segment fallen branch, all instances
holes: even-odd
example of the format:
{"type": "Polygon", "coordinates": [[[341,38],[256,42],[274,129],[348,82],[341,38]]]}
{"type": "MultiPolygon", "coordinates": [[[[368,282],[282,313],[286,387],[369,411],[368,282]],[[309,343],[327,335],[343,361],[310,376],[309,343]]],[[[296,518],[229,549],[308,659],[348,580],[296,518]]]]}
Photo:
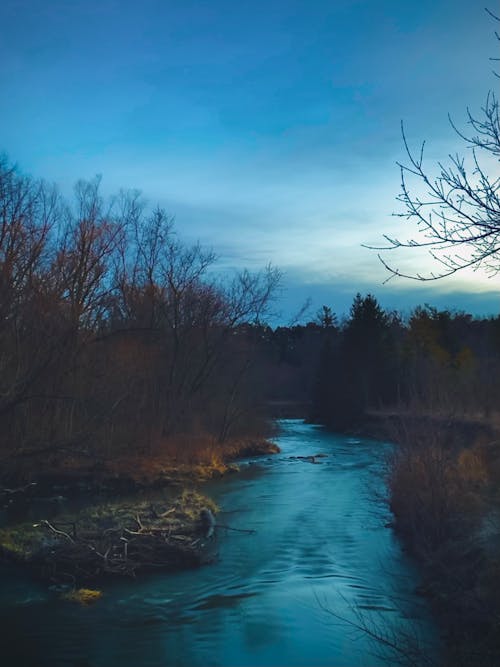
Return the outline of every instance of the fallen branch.
{"type": "Polygon", "coordinates": [[[45,525],[57,535],[61,535],[65,537],[72,543],[74,543],[74,539],[66,532],[55,528],[48,520],[45,519],[40,522],[43,525],[45,525]]]}
{"type": "Polygon", "coordinates": [[[255,534],[257,531],[253,529],[241,529],[222,524],[218,524],[214,527],[217,528],[224,528],[224,529],[243,533],[250,534],[255,534]]]}

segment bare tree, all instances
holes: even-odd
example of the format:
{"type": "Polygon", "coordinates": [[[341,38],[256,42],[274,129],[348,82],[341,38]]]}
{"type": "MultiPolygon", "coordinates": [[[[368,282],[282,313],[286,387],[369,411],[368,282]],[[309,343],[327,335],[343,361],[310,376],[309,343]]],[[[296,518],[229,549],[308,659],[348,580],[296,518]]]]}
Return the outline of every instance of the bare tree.
{"type": "MultiPolygon", "coordinates": [[[[408,160],[408,164],[399,164],[401,172],[401,192],[398,199],[403,205],[405,211],[396,215],[416,223],[420,234],[418,238],[402,239],[384,235],[388,245],[374,249],[391,250],[399,248],[425,248],[438,266],[436,271],[408,273],[396,268],[379,255],[382,263],[391,273],[390,277],[399,276],[422,281],[433,280],[445,277],[467,268],[482,269],[492,276],[500,271],[500,174],[498,170],[500,159],[500,122],[498,97],[490,90],[478,116],[467,110],[469,131],[460,131],[450,117],[450,123],[457,136],[464,142],[466,151],[463,155],[448,155],[448,163],[438,162],[438,175],[433,175],[423,166],[425,141],[417,153],[410,148],[403,126],[402,134],[408,160]],[[424,189],[425,195],[415,194],[415,190],[424,189]]],[[[490,13],[494,21],[500,19],[490,13]]]]}
{"type": "Polygon", "coordinates": [[[24,400],[41,375],[45,373],[56,352],[46,328],[46,306],[44,277],[48,261],[50,234],[59,219],[60,201],[56,189],[22,174],[4,158],[0,158],[0,392],[0,415],[9,414],[14,407],[24,400]],[[38,344],[41,338],[44,342],[43,346],[38,344]]]}
{"type": "Polygon", "coordinates": [[[254,409],[247,382],[253,351],[243,327],[263,320],[279,281],[279,272],[270,267],[256,275],[243,270],[232,279],[217,278],[212,269],[216,258],[212,251],[182,243],[174,230],[172,218],[159,208],[149,212],[138,191],[124,192],[106,200],[100,193],[100,177],[76,183],[74,200],[67,201],[41,181],[23,175],[0,156],[0,457],[13,463],[42,455],[49,458],[65,451],[74,456],[112,456],[127,450],[161,446],[177,435],[221,440],[242,423],[241,415],[254,409]]]}
{"type": "Polygon", "coordinates": [[[90,181],[79,181],[75,187],[76,211],[67,208],[66,217],[53,266],[53,272],[61,297],[67,303],[69,320],[75,331],[93,327],[106,315],[109,298],[114,286],[111,273],[112,258],[122,246],[125,232],[123,219],[114,217],[112,206],[106,207],[99,192],[100,178],[98,177],[90,181]]]}

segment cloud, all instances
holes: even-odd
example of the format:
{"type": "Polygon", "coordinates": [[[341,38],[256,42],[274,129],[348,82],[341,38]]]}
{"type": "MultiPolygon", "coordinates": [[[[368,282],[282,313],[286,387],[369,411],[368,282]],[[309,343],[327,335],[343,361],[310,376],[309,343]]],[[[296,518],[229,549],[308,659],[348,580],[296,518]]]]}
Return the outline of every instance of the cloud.
{"type": "Polygon", "coordinates": [[[295,271],[290,270],[285,272],[281,296],[278,305],[278,314],[272,321],[272,325],[283,324],[293,321],[303,304],[310,301],[310,307],[301,319],[302,323],[311,320],[322,305],[328,305],[341,317],[347,316],[354,297],[357,292],[364,294],[371,293],[378,299],[383,308],[389,311],[395,310],[406,316],[418,305],[428,304],[443,310],[464,311],[476,316],[485,317],[498,316],[500,309],[500,293],[492,290],[472,294],[468,289],[461,289],[457,286],[442,290],[439,283],[425,284],[412,284],[411,288],[406,284],[401,282],[388,285],[383,285],[361,279],[355,281],[351,277],[339,276],[323,281],[312,281],[299,270],[295,271]]]}
{"type": "MultiPolygon", "coordinates": [[[[379,245],[383,234],[412,237],[415,230],[390,214],[398,209],[399,173],[395,161],[404,159],[399,123],[403,119],[410,144],[416,148],[426,138],[429,165],[462,147],[448,124],[448,111],[460,122],[467,105],[478,108],[492,82],[489,59],[496,45],[490,18],[468,0],[423,0],[417,4],[383,0],[377,3],[353,0],[310,3],[299,0],[247,4],[216,0],[205,5],[194,1],[120,3],[114,0],[67,3],[7,2],[0,7],[0,81],[3,85],[0,112],[6,150],[29,172],[57,181],[67,193],[76,179],[102,173],[108,194],[122,187],[140,188],[153,206],[157,202],[175,216],[180,236],[213,248],[219,254],[221,271],[243,266],[255,269],[272,262],[294,278],[295,292],[351,294],[359,289],[382,289],[397,301],[398,294],[418,295],[419,283],[380,287],[387,276],[374,253],[362,248],[363,243],[379,245]]],[[[452,294],[488,295],[493,284],[478,274],[466,274],[447,283],[431,283],[425,289],[440,299],[452,294]]],[[[390,259],[411,272],[431,268],[427,255],[393,254],[390,259]]]]}

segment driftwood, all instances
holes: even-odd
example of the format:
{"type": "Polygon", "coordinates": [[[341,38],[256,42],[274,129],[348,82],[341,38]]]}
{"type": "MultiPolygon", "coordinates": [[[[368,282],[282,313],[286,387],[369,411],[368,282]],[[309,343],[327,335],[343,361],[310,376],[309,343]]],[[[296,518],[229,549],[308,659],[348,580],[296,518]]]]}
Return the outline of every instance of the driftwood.
{"type": "Polygon", "coordinates": [[[242,529],[236,528],[223,524],[218,524],[214,527],[218,528],[222,528],[226,530],[230,530],[232,531],[239,532],[247,534],[255,534],[257,530],[253,529],[242,529]]]}
{"type": "Polygon", "coordinates": [[[290,459],[295,460],[301,460],[316,464],[321,463],[315,459],[321,458],[325,458],[329,455],[322,453],[317,453],[319,454],[304,456],[293,456],[289,457],[290,459]]]}

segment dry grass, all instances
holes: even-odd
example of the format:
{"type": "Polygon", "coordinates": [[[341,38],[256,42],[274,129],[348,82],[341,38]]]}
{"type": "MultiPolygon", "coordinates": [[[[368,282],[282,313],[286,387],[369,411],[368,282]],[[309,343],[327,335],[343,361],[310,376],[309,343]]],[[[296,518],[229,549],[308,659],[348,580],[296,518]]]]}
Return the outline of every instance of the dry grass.
{"type": "Polygon", "coordinates": [[[231,462],[240,457],[247,456],[272,454],[280,451],[278,446],[266,440],[245,440],[231,441],[221,444],[208,437],[183,437],[179,436],[156,446],[149,454],[143,455],[124,456],[106,462],[106,470],[108,474],[121,476],[145,483],[154,483],[155,481],[168,480],[183,482],[188,481],[203,481],[221,476],[238,468],[231,462]]]}
{"type": "Polygon", "coordinates": [[[490,536],[483,528],[488,517],[500,511],[497,492],[499,451],[497,442],[485,442],[481,436],[472,444],[464,445],[466,438],[450,439],[450,432],[442,432],[427,421],[419,430],[412,431],[411,425],[405,424],[388,465],[388,484],[391,508],[395,515],[396,526],[410,551],[423,566],[424,582],[421,590],[429,596],[448,640],[449,664],[482,666],[500,664],[499,630],[500,626],[500,543],[497,527],[490,536]]]}

